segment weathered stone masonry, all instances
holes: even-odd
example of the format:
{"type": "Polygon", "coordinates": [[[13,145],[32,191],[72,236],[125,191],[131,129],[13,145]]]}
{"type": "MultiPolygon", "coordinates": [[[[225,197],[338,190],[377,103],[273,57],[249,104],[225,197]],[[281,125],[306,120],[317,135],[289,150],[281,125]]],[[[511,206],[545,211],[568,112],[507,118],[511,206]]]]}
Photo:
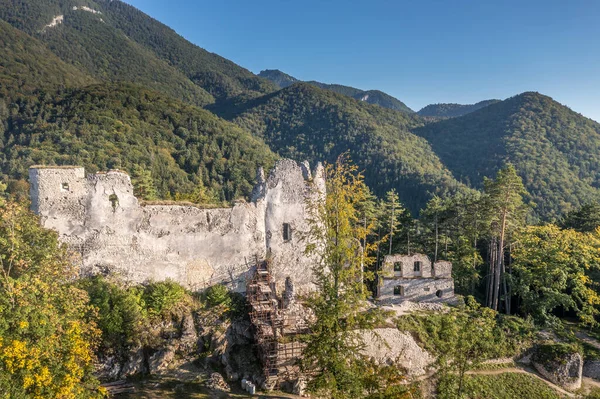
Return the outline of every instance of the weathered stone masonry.
{"type": "Polygon", "coordinates": [[[31,167],[30,174],[32,209],[39,215],[44,226],[58,231],[60,239],[81,254],[81,274],[118,273],[126,280],[138,283],[157,280],[172,279],[195,291],[219,282],[228,283],[234,290],[243,291],[249,264],[257,257],[263,259],[269,250],[272,258],[270,271],[282,292],[287,277],[291,278],[296,291],[312,289],[311,259],[305,255],[307,224],[307,198],[325,192],[323,169],[320,164],[311,172],[307,163],[299,164],[290,160],[280,160],[266,180],[260,169],[251,202],[237,202],[232,208],[204,209],[190,205],[154,205],[140,203],[134,195],[130,178],[125,172],[117,171],[85,175],[82,167],[31,167]]]}
{"type": "Polygon", "coordinates": [[[379,301],[383,303],[397,303],[409,300],[417,302],[424,301],[433,301],[448,300],[454,298],[454,284],[451,276],[452,264],[447,261],[439,261],[432,263],[428,256],[423,254],[415,254],[411,255],[385,255],[381,277],[379,282],[377,296],[379,301]]]}

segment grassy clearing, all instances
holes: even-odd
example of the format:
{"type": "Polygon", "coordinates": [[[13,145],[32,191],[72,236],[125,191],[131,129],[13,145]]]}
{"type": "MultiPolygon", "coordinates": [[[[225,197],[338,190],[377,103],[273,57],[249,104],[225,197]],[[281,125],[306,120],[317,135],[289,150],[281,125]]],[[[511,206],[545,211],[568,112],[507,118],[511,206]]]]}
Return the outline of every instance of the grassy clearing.
{"type": "Polygon", "coordinates": [[[240,383],[232,384],[232,392],[227,392],[211,391],[201,382],[182,382],[175,379],[151,379],[135,384],[136,391],[133,393],[127,393],[115,395],[114,398],[119,399],[205,399],[246,398],[285,399],[299,398],[298,396],[277,392],[273,392],[266,394],[248,395],[240,389],[236,389],[240,383]]]}
{"type": "Polygon", "coordinates": [[[517,398],[554,399],[563,399],[561,395],[546,384],[535,377],[525,374],[508,372],[496,375],[471,375],[466,378],[466,393],[465,398],[474,399],[513,399],[517,398]]]}

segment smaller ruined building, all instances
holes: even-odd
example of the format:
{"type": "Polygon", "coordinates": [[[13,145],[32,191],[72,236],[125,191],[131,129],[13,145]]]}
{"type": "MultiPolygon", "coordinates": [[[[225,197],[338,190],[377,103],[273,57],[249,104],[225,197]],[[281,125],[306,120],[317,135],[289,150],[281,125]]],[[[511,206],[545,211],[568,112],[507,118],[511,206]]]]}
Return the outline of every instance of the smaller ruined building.
{"type": "Polygon", "coordinates": [[[238,201],[233,207],[204,209],[193,204],[179,203],[143,202],[134,196],[132,183],[127,173],[116,170],[85,175],[82,167],[32,167],[29,172],[31,191],[32,210],[38,214],[44,227],[56,230],[59,234],[59,239],[80,255],[80,274],[118,274],[125,280],[138,283],[171,279],[193,290],[200,290],[214,284],[225,284],[235,291],[245,291],[250,264],[254,258],[263,259],[269,254],[272,274],[278,289],[283,291],[286,279],[290,278],[299,292],[312,288],[312,259],[305,254],[307,240],[310,199],[324,195],[325,183],[321,164],[311,171],[308,164],[284,159],[278,161],[267,178],[260,168],[250,202],[238,201]]]}
{"type": "Polygon", "coordinates": [[[408,300],[417,302],[424,301],[435,301],[448,300],[454,297],[454,283],[451,275],[452,271],[452,264],[447,261],[439,261],[432,263],[428,256],[423,254],[403,255],[398,254],[385,256],[377,292],[378,300],[383,303],[398,303],[408,300]]]}

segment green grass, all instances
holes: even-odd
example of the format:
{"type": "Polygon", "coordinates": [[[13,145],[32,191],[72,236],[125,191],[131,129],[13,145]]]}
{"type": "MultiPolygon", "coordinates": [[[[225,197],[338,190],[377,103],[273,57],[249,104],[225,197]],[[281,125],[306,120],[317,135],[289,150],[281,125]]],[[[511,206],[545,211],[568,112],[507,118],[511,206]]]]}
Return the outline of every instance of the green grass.
{"type": "Polygon", "coordinates": [[[117,399],[214,399],[237,398],[247,398],[282,399],[297,398],[297,396],[274,391],[267,394],[250,395],[239,389],[239,382],[231,384],[232,388],[232,392],[211,391],[201,382],[183,382],[173,379],[151,379],[135,384],[135,393],[128,393],[118,394],[113,397],[117,399]]]}
{"type": "Polygon", "coordinates": [[[540,399],[560,399],[562,396],[543,382],[533,376],[517,373],[503,373],[496,375],[472,375],[466,377],[466,386],[468,394],[464,397],[471,399],[509,399],[521,398],[540,399]]]}

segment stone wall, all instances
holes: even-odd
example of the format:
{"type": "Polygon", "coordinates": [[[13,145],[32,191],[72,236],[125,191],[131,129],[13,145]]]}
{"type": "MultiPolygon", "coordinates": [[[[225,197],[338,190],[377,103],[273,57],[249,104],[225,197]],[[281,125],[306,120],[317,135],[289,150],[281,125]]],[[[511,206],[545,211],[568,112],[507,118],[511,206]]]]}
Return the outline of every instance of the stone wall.
{"type": "Polygon", "coordinates": [[[265,180],[263,171],[259,171],[251,203],[239,202],[230,208],[205,209],[189,204],[143,204],[135,197],[129,176],[119,170],[85,176],[82,167],[31,167],[30,174],[32,209],[39,215],[44,226],[58,231],[60,239],[81,255],[81,274],[110,273],[120,274],[126,280],[138,283],[170,278],[195,291],[222,281],[237,291],[243,291],[249,265],[255,257],[264,258],[268,251],[272,258],[272,269],[280,289],[284,286],[286,277],[290,277],[298,293],[312,288],[311,259],[305,256],[307,224],[307,199],[324,193],[324,178],[321,164],[311,173],[307,164],[299,164],[290,160],[280,160],[265,180]],[[284,224],[288,226],[288,239],[284,239],[284,224]]]}
{"type": "Polygon", "coordinates": [[[382,268],[382,277],[379,282],[378,286],[377,299],[382,303],[398,303],[409,300],[418,302],[425,301],[445,301],[454,298],[454,284],[451,276],[452,264],[447,261],[438,261],[433,264],[427,255],[422,254],[404,255],[397,254],[385,256],[382,268]],[[418,262],[419,267],[415,266],[418,262]]]}

